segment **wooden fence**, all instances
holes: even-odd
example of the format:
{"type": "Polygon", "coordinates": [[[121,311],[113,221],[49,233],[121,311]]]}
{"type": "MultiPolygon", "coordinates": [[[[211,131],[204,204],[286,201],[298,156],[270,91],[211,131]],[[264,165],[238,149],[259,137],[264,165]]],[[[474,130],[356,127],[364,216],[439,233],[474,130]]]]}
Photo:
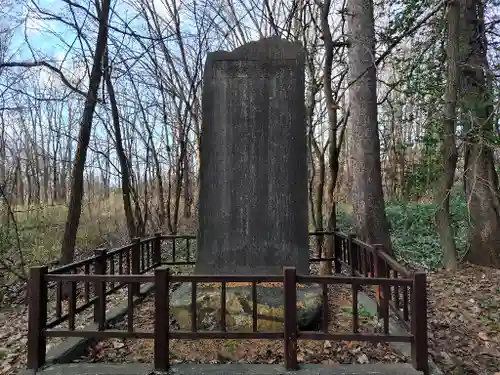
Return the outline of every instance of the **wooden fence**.
{"type": "Polygon", "coordinates": [[[86,337],[98,339],[115,338],[142,338],[154,340],[155,369],[161,371],[168,370],[169,339],[284,339],[286,369],[297,369],[297,340],[338,340],[384,342],[410,342],[412,347],[412,364],[418,370],[428,373],[426,274],[422,272],[410,272],[400,265],[386,253],[380,245],[370,245],[358,240],[354,236],[336,232],[313,232],[310,237],[320,237],[320,243],[327,236],[333,236],[333,258],[312,257],[309,261],[313,263],[329,261],[334,263],[335,276],[298,275],[294,268],[285,268],[282,275],[227,276],[181,275],[172,275],[168,266],[191,265],[195,264],[190,247],[196,236],[163,236],[159,234],[143,240],[135,239],[132,244],[110,251],[98,249],[93,257],[49,271],[47,267],[35,267],[30,270],[29,297],[28,369],[36,370],[45,364],[46,337],[86,337]],[[283,283],[284,304],[284,332],[257,332],[257,306],[256,285],[263,282],[274,282],[283,283]],[[253,327],[252,332],[231,332],[226,330],[226,287],[228,282],[247,282],[252,284],[253,327]],[[299,331],[297,325],[296,288],[298,283],[303,284],[311,283],[323,285],[323,326],[321,331],[299,331]],[[219,331],[199,331],[197,327],[196,292],[198,283],[221,283],[221,318],[219,331]],[[345,284],[352,286],[352,332],[328,332],[328,284],[345,284]],[[192,283],[191,331],[169,330],[169,292],[172,283],[192,283]],[[141,284],[155,283],[155,326],[152,332],[134,329],[134,297],[139,295],[141,284]],[[358,296],[361,289],[372,292],[375,287],[379,315],[382,322],[381,333],[359,332],[358,296]],[[128,293],[127,330],[109,330],[106,326],[106,296],[126,287],[128,293]],[[75,329],[76,315],[93,306],[93,316],[98,328],[94,331],[75,329]],[[389,321],[391,314],[407,327],[408,335],[394,335],[389,333],[389,321]],[[49,293],[56,293],[54,316],[48,317],[49,293]],[[67,322],[67,328],[61,328],[62,324],[67,322]],[[154,274],[145,274],[154,269],[154,274]]]}

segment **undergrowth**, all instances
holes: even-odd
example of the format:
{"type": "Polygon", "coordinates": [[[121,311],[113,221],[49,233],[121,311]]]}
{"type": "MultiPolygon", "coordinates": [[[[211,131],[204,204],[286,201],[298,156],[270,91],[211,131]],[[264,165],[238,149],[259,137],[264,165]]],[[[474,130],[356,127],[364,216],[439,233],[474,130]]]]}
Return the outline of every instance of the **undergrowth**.
{"type": "MultiPolygon", "coordinates": [[[[26,271],[30,266],[45,264],[55,261],[59,258],[61,249],[61,241],[63,236],[67,214],[67,205],[62,204],[33,207],[19,206],[14,207],[15,216],[15,222],[11,220],[0,225],[0,256],[11,261],[12,267],[19,267],[22,260],[26,271]]],[[[124,216],[120,200],[113,197],[109,199],[103,199],[84,204],[76,239],[76,250],[85,253],[100,246],[105,246],[117,238],[123,238],[124,216]]],[[[16,275],[4,269],[6,279],[2,281],[8,283],[16,279],[16,275]]]]}
{"type": "MultiPolygon", "coordinates": [[[[17,230],[11,225],[0,225],[0,256],[4,258],[16,256],[16,246],[21,249],[26,268],[32,265],[46,264],[59,258],[60,246],[65,224],[67,208],[63,205],[32,208],[16,207],[16,215],[17,230]]],[[[434,222],[435,205],[427,203],[395,202],[386,202],[386,210],[390,225],[393,248],[399,261],[428,269],[436,269],[442,265],[442,254],[434,222]]],[[[122,205],[119,196],[104,200],[98,200],[84,206],[77,236],[77,249],[89,250],[118,241],[123,238],[124,220],[122,205]]],[[[467,212],[466,202],[462,193],[456,192],[452,195],[451,208],[457,246],[460,254],[464,253],[466,246],[467,212]]],[[[337,215],[338,229],[347,232],[354,231],[349,206],[339,204],[337,215]]],[[[186,232],[194,233],[191,227],[186,232]]]]}
{"type": "MultiPolygon", "coordinates": [[[[426,269],[439,269],[442,265],[442,253],[436,229],[434,215],[437,207],[431,203],[393,202],[386,202],[386,211],[390,226],[391,238],[395,254],[399,261],[426,269]]],[[[465,198],[461,192],[453,192],[450,205],[457,249],[460,257],[465,253],[467,240],[467,208],[465,198]]],[[[337,216],[337,223],[340,230],[347,232],[354,232],[354,227],[348,206],[339,205],[337,216]]]]}

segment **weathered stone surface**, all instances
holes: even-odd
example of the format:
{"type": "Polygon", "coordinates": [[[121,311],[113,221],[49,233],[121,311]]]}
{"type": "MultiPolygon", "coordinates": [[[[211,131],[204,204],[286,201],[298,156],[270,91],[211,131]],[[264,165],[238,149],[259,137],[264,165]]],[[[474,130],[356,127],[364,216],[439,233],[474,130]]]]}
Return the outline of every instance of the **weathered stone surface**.
{"type": "Polygon", "coordinates": [[[247,44],[231,52],[220,51],[209,54],[205,66],[203,101],[203,126],[201,144],[198,251],[195,273],[202,274],[281,274],[284,266],[295,266],[300,274],[308,274],[307,154],[304,96],[304,52],[301,44],[273,38],[247,44]]]}
{"type": "MultiPolygon", "coordinates": [[[[284,326],[283,289],[278,287],[257,286],[257,308],[258,318],[257,327],[259,331],[282,331],[284,326]]],[[[238,286],[226,288],[226,323],[228,331],[237,331],[241,332],[252,331],[252,295],[250,286],[238,286]]],[[[221,315],[221,289],[216,287],[202,287],[197,289],[197,312],[198,330],[219,330],[221,315]]],[[[320,321],[322,308],[322,289],[315,285],[308,285],[297,289],[297,317],[300,329],[310,329],[320,321]]],[[[180,288],[173,292],[170,306],[172,317],[182,330],[191,330],[191,290],[190,285],[184,284],[180,288]]]]}

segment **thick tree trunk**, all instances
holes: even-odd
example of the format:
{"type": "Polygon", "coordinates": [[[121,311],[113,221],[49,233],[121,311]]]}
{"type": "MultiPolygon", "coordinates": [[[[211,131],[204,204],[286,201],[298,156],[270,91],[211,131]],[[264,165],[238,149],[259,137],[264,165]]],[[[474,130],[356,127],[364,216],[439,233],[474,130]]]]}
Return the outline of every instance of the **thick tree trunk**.
{"type": "Polygon", "coordinates": [[[392,253],[388,222],[385,213],[385,206],[382,187],[380,152],[380,144],[377,120],[376,69],[374,60],[375,52],[375,45],[373,4],[371,0],[349,0],[347,15],[349,35],[351,45],[348,51],[349,69],[349,96],[350,112],[349,121],[352,133],[352,173],[353,179],[352,194],[353,212],[358,236],[370,243],[382,244],[387,252],[392,253]]]}
{"type": "Polygon", "coordinates": [[[84,170],[88,147],[90,140],[93,117],[97,99],[98,90],[102,76],[102,59],[106,48],[107,42],[108,20],[110,7],[109,0],[102,0],[99,15],[100,22],[92,68],[90,78],[89,87],[86,99],[79,131],[78,142],[73,164],[71,180],[71,187],[68,212],[62,244],[61,257],[61,263],[66,264],[73,260],[76,237],[82,208],[82,204],[84,181],[84,170]]]}
{"type": "Polygon", "coordinates": [[[491,97],[492,93],[486,74],[490,74],[487,58],[487,46],[484,28],[484,4],[479,0],[463,0],[464,8],[464,58],[462,72],[462,80],[465,141],[464,155],[464,184],[470,218],[467,260],[476,264],[500,267],[500,204],[497,173],[495,169],[493,151],[489,143],[492,135],[496,132],[492,119],[493,110],[491,97]]]}
{"type": "Polygon", "coordinates": [[[456,248],[449,208],[451,188],[453,186],[458,155],[456,146],[455,133],[457,97],[458,89],[458,68],[457,64],[458,58],[458,28],[460,16],[460,7],[456,0],[448,2],[448,8],[447,65],[447,84],[445,89],[444,118],[441,133],[441,174],[438,180],[436,189],[435,202],[437,209],[435,216],[437,229],[440,239],[440,244],[443,251],[443,265],[448,270],[455,270],[457,266],[456,248]]]}

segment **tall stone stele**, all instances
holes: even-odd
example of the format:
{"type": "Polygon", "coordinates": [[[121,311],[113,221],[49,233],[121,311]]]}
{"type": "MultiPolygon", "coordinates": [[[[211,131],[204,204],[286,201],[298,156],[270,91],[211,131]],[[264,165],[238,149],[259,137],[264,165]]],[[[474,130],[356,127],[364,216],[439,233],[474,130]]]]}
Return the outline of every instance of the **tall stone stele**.
{"type": "Polygon", "coordinates": [[[295,266],[300,274],[308,273],[307,151],[304,96],[304,51],[300,43],[270,38],[247,44],[231,52],[219,51],[209,54],[205,66],[203,96],[203,127],[201,139],[201,153],[199,213],[198,254],[195,272],[199,274],[282,274],[284,266],[295,266]]]}

